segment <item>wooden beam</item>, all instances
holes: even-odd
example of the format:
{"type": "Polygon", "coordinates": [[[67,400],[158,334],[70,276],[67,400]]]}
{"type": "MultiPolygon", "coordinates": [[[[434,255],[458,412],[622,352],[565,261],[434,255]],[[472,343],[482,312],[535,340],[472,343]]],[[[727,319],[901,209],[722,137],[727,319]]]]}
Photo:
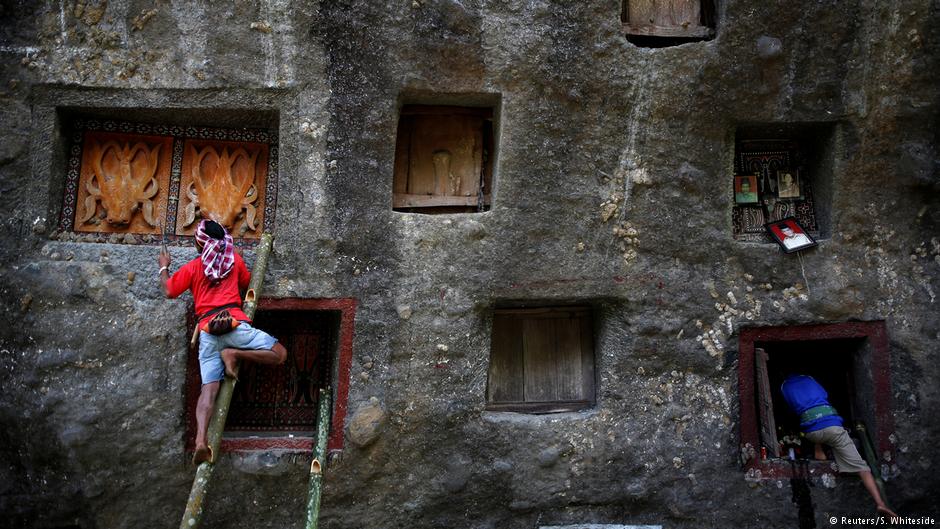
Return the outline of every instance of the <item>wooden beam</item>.
{"type": "Polygon", "coordinates": [[[701,26],[690,26],[686,27],[678,26],[673,27],[650,25],[635,25],[628,22],[623,24],[624,31],[630,35],[666,37],[693,38],[708,38],[712,36],[714,32],[712,28],[701,26]]]}
{"type": "Polygon", "coordinates": [[[593,407],[593,401],[587,400],[580,401],[554,402],[509,402],[491,403],[486,405],[485,410],[506,412],[505,411],[535,414],[542,414],[579,411],[593,407]]]}
{"type": "Polygon", "coordinates": [[[479,116],[485,119],[492,118],[492,107],[471,107],[455,106],[433,105],[406,105],[402,107],[400,114],[403,116],[412,115],[470,115],[479,116]]]}
{"type": "MultiPolygon", "coordinates": [[[[459,206],[476,207],[478,204],[478,196],[450,196],[428,195],[402,194],[394,194],[393,207],[398,208],[423,207],[450,206],[459,206]]],[[[483,201],[484,205],[490,205],[490,195],[483,195],[483,201]]]]}

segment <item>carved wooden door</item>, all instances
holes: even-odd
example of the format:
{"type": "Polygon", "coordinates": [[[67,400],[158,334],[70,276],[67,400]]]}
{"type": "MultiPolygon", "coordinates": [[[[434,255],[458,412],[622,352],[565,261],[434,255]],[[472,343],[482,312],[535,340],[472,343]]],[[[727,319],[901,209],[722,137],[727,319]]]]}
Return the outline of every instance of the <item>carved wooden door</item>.
{"type": "Polygon", "coordinates": [[[246,362],[242,363],[226,427],[227,431],[311,431],[315,425],[317,412],[318,390],[327,384],[330,363],[336,343],[335,339],[339,316],[329,311],[261,311],[254,323],[256,327],[264,330],[281,341],[288,351],[287,361],[281,366],[270,366],[246,362]]]}
{"type": "Polygon", "coordinates": [[[775,457],[779,457],[778,443],[768,370],[768,355],[763,348],[755,348],[755,373],[757,378],[758,394],[758,409],[760,421],[760,435],[762,444],[768,449],[769,454],[775,457]]]}

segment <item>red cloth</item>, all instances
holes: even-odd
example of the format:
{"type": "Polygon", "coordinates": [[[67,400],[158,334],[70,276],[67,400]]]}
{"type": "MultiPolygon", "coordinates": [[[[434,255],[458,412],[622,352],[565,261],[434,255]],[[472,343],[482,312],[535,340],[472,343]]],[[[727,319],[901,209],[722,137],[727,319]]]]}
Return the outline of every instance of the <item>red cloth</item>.
{"type": "MultiPolygon", "coordinates": [[[[213,285],[209,278],[204,274],[201,256],[188,262],[168,279],[168,297],[175,298],[187,290],[191,290],[194,298],[196,316],[206,313],[216,307],[236,303],[241,306],[241,298],[239,289],[246,290],[249,284],[251,276],[241,256],[235,253],[234,272],[219,280],[213,285]]],[[[235,320],[251,322],[240,308],[230,308],[229,311],[235,320]]],[[[197,323],[200,327],[210,316],[197,323]]]]}

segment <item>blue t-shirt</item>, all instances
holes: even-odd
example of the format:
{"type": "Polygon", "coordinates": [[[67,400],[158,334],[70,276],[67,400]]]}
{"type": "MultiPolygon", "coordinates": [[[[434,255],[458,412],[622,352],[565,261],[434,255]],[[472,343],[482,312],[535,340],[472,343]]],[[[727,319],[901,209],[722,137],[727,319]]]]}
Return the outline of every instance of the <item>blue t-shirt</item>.
{"type": "MultiPolygon", "coordinates": [[[[824,388],[811,377],[804,375],[792,375],[785,380],[781,386],[781,391],[791,410],[800,417],[808,409],[822,405],[830,405],[828,401],[828,395],[824,388]]],[[[833,426],[843,426],[843,419],[837,415],[830,415],[813,420],[807,423],[801,423],[800,427],[803,432],[810,432],[833,426]]]]}

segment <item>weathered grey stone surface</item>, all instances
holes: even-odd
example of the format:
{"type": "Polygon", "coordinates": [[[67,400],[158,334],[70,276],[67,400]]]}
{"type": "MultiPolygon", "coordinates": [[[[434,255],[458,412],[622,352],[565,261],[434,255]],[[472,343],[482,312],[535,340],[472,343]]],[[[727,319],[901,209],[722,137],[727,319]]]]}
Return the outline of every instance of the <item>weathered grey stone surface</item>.
{"type": "MultiPolygon", "coordinates": [[[[326,475],[322,528],[507,528],[578,524],[653,524],[668,527],[796,527],[798,515],[786,482],[748,482],[739,466],[736,349],[740,326],[885,319],[890,337],[896,456],[890,467],[889,498],[902,514],[938,516],[939,363],[940,211],[937,141],[940,11],[932,0],[787,2],[718,0],[718,35],[713,41],[656,49],[635,47],[620,32],[620,1],[427,0],[376,2],[6,1],[0,8],[0,193],[4,206],[0,228],[0,319],[0,526],[47,528],[177,527],[193,476],[184,453],[185,302],[163,300],[155,278],[157,246],[61,241],[52,237],[62,198],[66,160],[61,118],[76,113],[160,122],[232,126],[278,125],[281,149],[276,245],[264,294],[279,297],[357,297],[350,410],[376,396],[387,409],[388,424],[373,442],[334,455],[326,475]],[[831,233],[800,264],[771,245],[734,242],[731,237],[731,172],[735,126],[763,122],[834,122],[831,233]],[[506,301],[583,302],[595,306],[598,405],[585,413],[536,416],[484,412],[491,308],[506,301]],[[435,216],[399,214],[390,210],[397,109],[405,101],[452,103],[499,100],[495,204],[487,214],[435,216]]],[[[309,462],[302,454],[223,455],[207,504],[205,527],[301,528],[309,462]]],[[[873,510],[857,479],[847,476],[811,489],[820,527],[833,515],[863,515],[873,510]]],[[[173,248],[176,267],[193,255],[191,248],[173,248]]]]}

